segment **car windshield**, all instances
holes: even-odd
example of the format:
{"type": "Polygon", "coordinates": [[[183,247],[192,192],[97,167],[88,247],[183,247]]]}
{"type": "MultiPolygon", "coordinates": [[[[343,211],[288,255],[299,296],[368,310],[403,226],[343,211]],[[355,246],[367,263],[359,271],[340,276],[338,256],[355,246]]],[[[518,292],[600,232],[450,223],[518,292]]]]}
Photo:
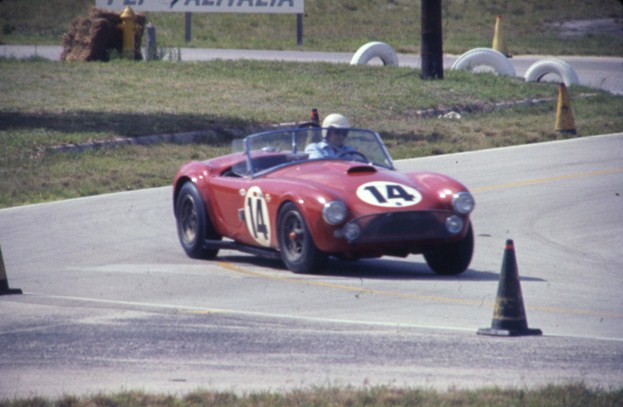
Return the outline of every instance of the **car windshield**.
{"type": "MultiPolygon", "coordinates": [[[[296,128],[294,129],[283,129],[250,135],[243,139],[236,140],[232,143],[233,153],[242,153],[246,155],[246,163],[243,163],[244,168],[237,168],[236,172],[254,176],[281,166],[310,160],[310,155],[305,152],[310,144],[323,142],[323,134],[326,134],[327,129],[315,128],[296,128]]],[[[394,169],[392,161],[378,134],[372,130],[351,128],[348,132],[344,145],[349,146],[348,151],[344,154],[318,158],[313,160],[346,160],[362,162],[391,169],[394,169]]]]}

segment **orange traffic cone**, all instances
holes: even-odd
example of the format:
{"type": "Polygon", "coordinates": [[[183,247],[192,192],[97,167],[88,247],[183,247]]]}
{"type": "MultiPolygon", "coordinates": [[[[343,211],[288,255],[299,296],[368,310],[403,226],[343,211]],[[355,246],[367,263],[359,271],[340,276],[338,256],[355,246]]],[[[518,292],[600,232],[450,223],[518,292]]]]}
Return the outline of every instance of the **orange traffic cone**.
{"type": "Polygon", "coordinates": [[[15,294],[22,294],[22,290],[18,289],[10,289],[9,287],[4,264],[1,248],[0,249],[0,295],[15,294]]]}
{"type": "Polygon", "coordinates": [[[494,31],[494,36],[492,44],[492,49],[496,50],[503,54],[510,59],[511,56],[508,50],[504,37],[502,30],[502,17],[498,15],[496,18],[496,21],[494,31]]]}
{"type": "Polygon", "coordinates": [[[542,335],[541,329],[529,329],[527,323],[518,273],[513,241],[509,239],[506,243],[496,301],[495,304],[491,328],[482,328],[477,331],[478,335],[505,336],[515,336],[542,335]]]}
{"type": "Polygon", "coordinates": [[[559,88],[557,109],[556,116],[555,130],[563,133],[576,134],[575,122],[572,109],[570,103],[567,89],[565,84],[561,83],[559,88]]]}

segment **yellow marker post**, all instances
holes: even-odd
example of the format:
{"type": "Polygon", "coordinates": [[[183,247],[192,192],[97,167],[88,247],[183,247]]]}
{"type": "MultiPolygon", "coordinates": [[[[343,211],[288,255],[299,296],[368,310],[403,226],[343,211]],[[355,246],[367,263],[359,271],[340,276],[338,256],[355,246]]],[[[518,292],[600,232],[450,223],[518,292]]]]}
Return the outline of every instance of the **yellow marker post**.
{"type": "Polygon", "coordinates": [[[136,16],[134,12],[130,6],[127,6],[123,11],[120,16],[122,23],[118,26],[122,30],[123,36],[123,43],[122,47],[123,51],[123,56],[134,60],[135,52],[135,36],[138,29],[136,22],[136,16]]]}
{"type": "Polygon", "coordinates": [[[510,53],[509,53],[503,33],[502,26],[502,17],[498,15],[496,18],[496,21],[494,31],[494,36],[492,44],[492,49],[496,50],[503,54],[507,57],[510,57],[510,53]]]}
{"type": "Polygon", "coordinates": [[[566,86],[564,83],[561,83],[559,88],[558,97],[558,102],[556,115],[555,130],[559,132],[571,134],[576,134],[575,122],[566,86]]]}

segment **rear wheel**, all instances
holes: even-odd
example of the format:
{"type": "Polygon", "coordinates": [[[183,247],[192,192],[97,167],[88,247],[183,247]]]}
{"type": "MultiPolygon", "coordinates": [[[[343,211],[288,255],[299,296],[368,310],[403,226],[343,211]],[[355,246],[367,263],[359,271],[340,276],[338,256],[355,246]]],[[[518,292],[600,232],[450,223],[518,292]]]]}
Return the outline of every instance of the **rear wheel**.
{"type": "Polygon", "coordinates": [[[206,206],[195,184],[191,182],[187,182],[182,187],[178,195],[176,203],[176,215],[178,235],[181,245],[188,256],[192,258],[199,258],[210,259],[216,257],[218,249],[206,249],[203,242],[207,239],[214,240],[220,240],[221,238],[215,231],[207,213],[206,206]]]}
{"type": "Polygon", "coordinates": [[[322,252],[315,246],[310,232],[302,215],[293,203],[285,203],[280,211],[278,219],[278,234],[279,246],[282,260],[288,269],[296,273],[308,273],[316,271],[323,265],[327,258],[326,254],[322,252]]]}
{"type": "Polygon", "coordinates": [[[469,265],[473,254],[474,244],[474,239],[472,225],[470,224],[466,235],[461,241],[446,244],[441,246],[435,250],[424,254],[425,259],[430,268],[436,273],[442,275],[457,275],[465,271],[469,265]]]}

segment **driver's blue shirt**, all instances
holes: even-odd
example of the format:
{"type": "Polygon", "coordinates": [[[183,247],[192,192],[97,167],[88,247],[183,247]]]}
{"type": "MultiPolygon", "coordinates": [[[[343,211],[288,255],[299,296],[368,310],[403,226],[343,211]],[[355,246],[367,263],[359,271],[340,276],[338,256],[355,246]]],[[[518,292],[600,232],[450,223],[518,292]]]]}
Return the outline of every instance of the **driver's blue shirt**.
{"type": "Polygon", "coordinates": [[[305,153],[309,154],[309,159],[314,159],[328,157],[337,157],[343,154],[354,152],[357,151],[352,147],[347,145],[343,145],[339,147],[335,147],[323,140],[319,142],[310,144],[305,148],[305,153]]]}

